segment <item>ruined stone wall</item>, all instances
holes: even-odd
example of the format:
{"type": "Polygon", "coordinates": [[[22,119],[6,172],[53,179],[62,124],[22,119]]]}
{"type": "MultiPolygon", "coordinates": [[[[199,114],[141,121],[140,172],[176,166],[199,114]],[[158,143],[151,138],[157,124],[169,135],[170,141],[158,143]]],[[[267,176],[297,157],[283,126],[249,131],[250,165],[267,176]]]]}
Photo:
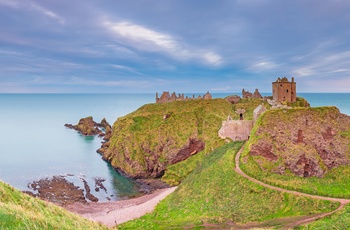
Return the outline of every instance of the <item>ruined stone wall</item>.
{"type": "Polygon", "coordinates": [[[212,95],[208,91],[205,95],[201,96],[199,95],[196,99],[194,94],[192,98],[191,98],[187,96],[185,98],[184,94],[178,94],[178,97],[174,91],[170,96],[170,93],[165,91],[164,91],[160,97],[158,97],[158,91],[156,94],[156,103],[165,103],[177,101],[182,100],[186,100],[203,99],[212,99],[212,95]]]}
{"type": "Polygon", "coordinates": [[[218,133],[220,138],[229,138],[234,141],[243,140],[248,140],[249,138],[250,133],[253,127],[253,121],[251,120],[227,120],[229,121],[224,121],[222,122],[222,126],[218,133]]]}

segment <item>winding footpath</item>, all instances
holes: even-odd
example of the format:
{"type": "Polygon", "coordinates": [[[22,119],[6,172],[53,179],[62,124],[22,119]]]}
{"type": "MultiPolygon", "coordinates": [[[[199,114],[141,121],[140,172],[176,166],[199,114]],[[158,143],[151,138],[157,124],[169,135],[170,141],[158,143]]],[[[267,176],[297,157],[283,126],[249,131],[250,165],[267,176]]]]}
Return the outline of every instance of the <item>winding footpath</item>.
{"type": "Polygon", "coordinates": [[[310,217],[306,217],[302,219],[287,226],[287,228],[292,228],[299,225],[311,222],[324,217],[329,216],[338,211],[342,209],[345,205],[350,203],[350,199],[346,199],[320,196],[308,194],[296,191],[290,190],[285,189],[270,185],[260,181],[244,173],[240,168],[240,162],[239,160],[242,152],[245,146],[245,143],[241,148],[236,155],[235,160],[235,171],[242,176],[253,182],[261,185],[267,188],[286,193],[289,193],[295,195],[307,197],[315,199],[332,201],[333,202],[340,202],[340,206],[335,210],[331,212],[314,215],[310,217]]]}

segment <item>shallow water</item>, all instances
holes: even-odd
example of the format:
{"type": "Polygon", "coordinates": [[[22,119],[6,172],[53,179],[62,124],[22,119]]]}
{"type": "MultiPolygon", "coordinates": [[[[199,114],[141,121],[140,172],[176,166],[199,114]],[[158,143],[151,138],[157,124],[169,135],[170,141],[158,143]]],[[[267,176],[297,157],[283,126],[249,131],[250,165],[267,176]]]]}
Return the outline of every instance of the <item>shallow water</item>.
{"type": "Polygon", "coordinates": [[[77,124],[81,117],[92,116],[98,122],[105,118],[112,124],[119,117],[131,112],[146,103],[152,102],[153,95],[100,94],[99,94],[0,94],[0,105],[1,109],[0,118],[0,179],[21,190],[28,190],[27,185],[31,181],[56,175],[74,174],[66,178],[83,188],[80,177],[85,177],[91,187],[91,191],[102,201],[107,199],[106,197],[116,200],[126,196],[138,194],[137,186],[130,180],[122,176],[113,169],[110,164],[102,160],[100,155],[96,151],[101,145],[101,138],[81,135],[75,131],[64,127],[65,123],[77,124]],[[98,193],[94,191],[94,177],[106,178],[104,185],[107,189],[108,194],[102,191],[98,193]]]}

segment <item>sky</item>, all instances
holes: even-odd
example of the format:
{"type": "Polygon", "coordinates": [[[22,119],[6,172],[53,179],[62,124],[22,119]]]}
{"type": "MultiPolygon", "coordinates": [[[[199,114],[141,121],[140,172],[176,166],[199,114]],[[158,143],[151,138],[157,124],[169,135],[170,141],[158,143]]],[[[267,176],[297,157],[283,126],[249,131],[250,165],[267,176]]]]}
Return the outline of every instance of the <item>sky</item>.
{"type": "Polygon", "coordinates": [[[163,0],[0,0],[0,93],[152,93],[166,91],[181,93],[203,92],[222,93],[240,92],[244,89],[253,92],[257,88],[262,92],[271,92],[271,83],[279,77],[294,77],[297,84],[297,92],[350,92],[350,1],[344,0],[163,0]]]}

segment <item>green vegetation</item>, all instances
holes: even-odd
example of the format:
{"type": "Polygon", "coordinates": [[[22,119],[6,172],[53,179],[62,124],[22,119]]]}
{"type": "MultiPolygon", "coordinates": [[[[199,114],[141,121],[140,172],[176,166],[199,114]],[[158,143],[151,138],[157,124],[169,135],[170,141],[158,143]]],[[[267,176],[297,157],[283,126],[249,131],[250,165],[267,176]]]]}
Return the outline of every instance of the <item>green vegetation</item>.
{"type": "Polygon", "coordinates": [[[321,107],[317,108],[301,108],[289,110],[272,110],[265,113],[259,118],[252,132],[251,138],[247,143],[246,147],[241,156],[241,169],[247,174],[264,182],[275,186],[297,191],[324,196],[344,198],[350,198],[350,167],[347,165],[338,166],[330,170],[325,166],[316,151],[314,146],[302,144],[294,144],[292,138],[297,139],[291,135],[291,126],[295,126],[304,127],[298,123],[298,119],[303,121],[307,119],[314,124],[313,128],[307,127],[304,133],[304,138],[311,137],[315,139],[317,135],[321,135],[320,127],[324,124],[331,125],[334,130],[338,130],[334,137],[334,142],[337,146],[342,145],[346,146],[349,141],[349,137],[350,129],[346,129],[346,123],[342,123],[335,119],[339,116],[339,110],[335,107],[321,107]],[[326,172],[322,178],[316,177],[299,177],[286,168],[284,175],[276,173],[280,167],[284,167],[283,161],[286,159],[291,162],[298,156],[300,152],[305,154],[311,158],[318,160],[321,169],[326,172]],[[261,156],[251,156],[249,153],[253,145],[259,143],[260,140],[265,143],[272,143],[274,152],[280,158],[276,161],[269,161],[265,158],[261,156]],[[274,132],[275,127],[284,125],[285,135],[289,135],[289,140],[280,139],[282,134],[277,135],[273,138],[270,134],[274,132]],[[285,150],[279,152],[279,148],[285,150]]]}
{"type": "Polygon", "coordinates": [[[196,168],[181,184],[177,190],[158,205],[153,213],[145,215],[139,219],[125,223],[118,228],[123,229],[158,229],[181,228],[201,228],[205,223],[224,224],[230,220],[238,224],[245,224],[255,222],[259,222],[270,221],[277,218],[307,215],[322,212],[327,212],[336,208],[338,204],[327,201],[316,200],[279,192],[266,188],[252,182],[241,176],[234,171],[234,159],[235,155],[242,146],[243,142],[233,142],[216,149],[211,153],[205,156],[202,162],[196,168]]]}
{"type": "Polygon", "coordinates": [[[297,101],[293,103],[289,103],[290,106],[295,107],[308,107],[309,105],[309,104],[306,99],[305,99],[301,97],[297,97],[296,100],[297,101]]]}
{"type": "MultiPolygon", "coordinates": [[[[233,105],[223,99],[214,99],[212,100],[199,100],[177,101],[169,103],[151,104],[147,104],[141,107],[137,110],[125,116],[120,118],[114,123],[112,136],[109,149],[104,156],[113,166],[121,169],[131,176],[150,176],[146,174],[151,171],[153,177],[159,176],[159,171],[166,169],[168,164],[178,151],[188,144],[189,139],[197,139],[203,141],[205,144],[204,154],[207,154],[216,148],[223,145],[225,141],[218,137],[218,131],[221,127],[223,120],[226,120],[229,114],[234,119],[239,119],[239,115],[235,113],[235,109],[242,108],[246,110],[245,119],[252,119],[253,115],[253,110],[262,103],[269,107],[267,103],[259,99],[243,99],[237,104],[233,105]]],[[[179,179],[171,178],[169,181],[173,180],[172,184],[178,184],[184,177],[179,175],[179,179]]],[[[186,175],[190,170],[182,175],[186,175]]]]}
{"type": "Polygon", "coordinates": [[[73,214],[57,206],[29,196],[21,192],[2,182],[0,182],[0,229],[4,230],[9,229],[9,230],[16,229],[108,229],[108,228],[73,214]]]}
{"type": "Polygon", "coordinates": [[[176,164],[170,165],[168,166],[166,171],[162,178],[162,181],[172,186],[179,185],[202,161],[206,156],[206,155],[203,150],[195,155],[187,159],[176,164]]]}
{"type": "Polygon", "coordinates": [[[309,224],[305,226],[300,226],[294,229],[297,229],[323,230],[334,229],[350,229],[350,204],[349,204],[344,207],[344,208],[330,216],[316,221],[309,224]]]}

